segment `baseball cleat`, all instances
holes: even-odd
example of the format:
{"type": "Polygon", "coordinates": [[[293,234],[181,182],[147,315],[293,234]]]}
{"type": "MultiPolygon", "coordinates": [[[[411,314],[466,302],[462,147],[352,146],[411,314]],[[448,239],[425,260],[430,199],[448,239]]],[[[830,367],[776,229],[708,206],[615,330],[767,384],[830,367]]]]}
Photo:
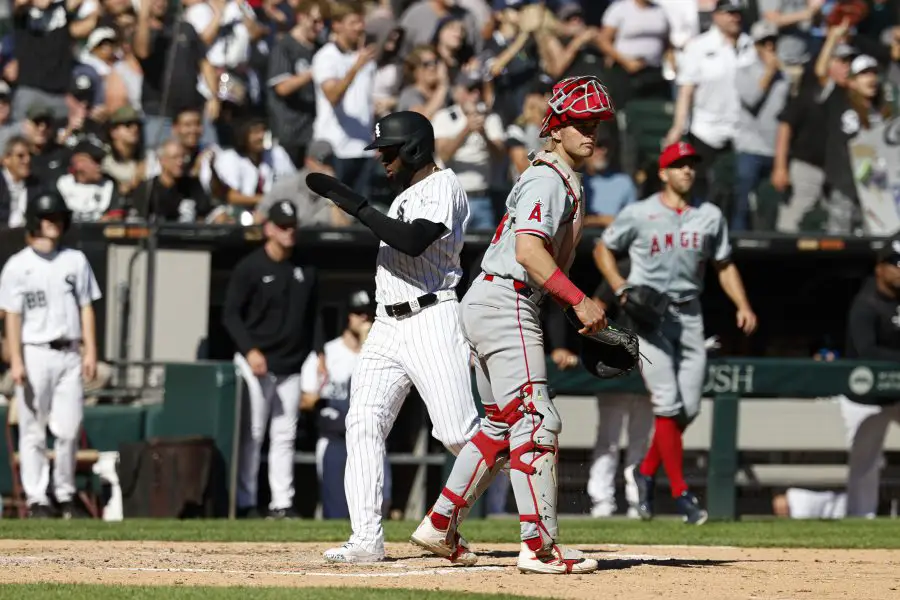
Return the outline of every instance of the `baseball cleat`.
{"type": "Polygon", "coordinates": [[[34,503],[29,505],[27,515],[29,519],[49,519],[54,518],[57,516],[49,505],[36,503],[34,503]]]}
{"type": "Polygon", "coordinates": [[[597,560],[584,557],[580,551],[567,549],[557,545],[535,552],[529,549],[526,544],[522,543],[517,565],[520,572],[524,573],[565,575],[566,574],[585,574],[595,572],[600,565],[597,560]]]}
{"type": "Polygon", "coordinates": [[[695,496],[687,490],[680,497],[676,499],[676,504],[680,513],[682,512],[684,523],[694,525],[703,525],[708,519],[708,513],[700,507],[699,502],[695,496]]]}
{"type": "Polygon", "coordinates": [[[466,566],[474,566],[478,560],[477,555],[470,550],[468,543],[458,532],[454,532],[452,544],[448,539],[448,531],[441,531],[432,525],[430,514],[426,516],[409,539],[412,543],[438,556],[448,559],[451,563],[466,566]]]}
{"type": "Polygon", "coordinates": [[[384,551],[378,552],[371,552],[351,542],[347,542],[340,547],[329,549],[324,554],[325,561],[336,563],[370,563],[383,561],[385,557],[384,551]]]}
{"type": "MultiPolygon", "coordinates": [[[[653,517],[654,478],[642,474],[635,468],[630,474],[638,494],[637,512],[641,519],[649,522],[653,517]]],[[[630,473],[626,471],[626,477],[630,473]]]]}

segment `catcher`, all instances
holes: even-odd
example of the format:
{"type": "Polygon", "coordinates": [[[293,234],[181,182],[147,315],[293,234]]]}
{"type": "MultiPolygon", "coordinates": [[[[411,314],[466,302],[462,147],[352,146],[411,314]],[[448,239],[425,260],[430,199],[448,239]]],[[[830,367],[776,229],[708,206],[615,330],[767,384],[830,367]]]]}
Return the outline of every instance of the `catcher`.
{"type": "Polygon", "coordinates": [[[464,334],[473,350],[477,388],[486,413],[480,430],[460,452],[446,485],[434,506],[411,537],[412,542],[452,561],[460,547],[457,527],[480,494],[484,492],[497,472],[509,461],[510,478],[521,521],[521,545],[517,568],[522,572],[550,574],[589,573],[598,569],[597,561],[558,547],[557,498],[557,439],[563,425],[548,392],[539,305],[549,297],[567,308],[570,319],[577,319],[581,335],[600,335],[611,344],[594,344],[597,349],[591,361],[596,373],[608,376],[624,372],[635,365],[637,347],[633,343],[630,365],[623,361],[609,368],[598,360],[606,349],[618,357],[619,346],[632,340],[627,333],[608,329],[603,309],[570,281],[566,274],[573,261],[584,220],[583,191],[577,169],[592,152],[599,123],[614,118],[615,111],[606,89],[596,77],[573,77],[555,84],[540,136],[549,138],[546,151],[538,152],[507,198],[507,210],[482,261],[482,270],[462,300],[461,311],[464,334]]]}
{"type": "Polygon", "coordinates": [[[650,392],[655,416],[655,429],[650,448],[634,475],[639,497],[638,513],[645,521],[653,517],[653,479],[660,465],[664,467],[670,483],[672,495],[686,523],[702,525],[708,517],[696,498],[689,492],[683,477],[683,433],[699,412],[702,389],[706,373],[706,351],[700,298],[703,288],[707,261],[712,259],[718,271],[720,285],[737,308],[736,320],[738,328],[748,335],[756,329],[757,319],[750,306],[738,269],[732,261],[727,225],[720,209],[709,202],[693,208],[690,201],[696,174],[697,155],[691,144],[678,142],[665,148],[659,159],[659,176],[664,186],[662,191],[623,209],[603,235],[594,252],[595,262],[621,302],[622,308],[634,324],[640,339],[641,352],[647,357],[641,369],[646,388],[650,392]],[[631,268],[627,282],[618,270],[614,253],[629,254],[631,268]]]}

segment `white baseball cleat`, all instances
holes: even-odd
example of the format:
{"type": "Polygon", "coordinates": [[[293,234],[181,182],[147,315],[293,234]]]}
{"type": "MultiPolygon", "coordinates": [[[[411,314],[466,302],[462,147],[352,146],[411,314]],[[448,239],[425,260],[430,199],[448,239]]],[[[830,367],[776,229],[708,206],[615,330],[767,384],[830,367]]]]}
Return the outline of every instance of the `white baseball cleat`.
{"type": "Polygon", "coordinates": [[[599,566],[598,560],[583,557],[581,551],[566,549],[556,545],[548,549],[542,550],[536,553],[529,549],[526,544],[522,543],[517,565],[519,570],[524,573],[549,574],[585,574],[595,572],[599,566]]]}
{"type": "Polygon", "coordinates": [[[351,542],[347,542],[340,547],[328,549],[324,554],[325,561],[336,563],[371,563],[383,561],[386,557],[383,549],[379,552],[371,552],[351,542]]]}
{"type": "Polygon", "coordinates": [[[441,557],[447,558],[451,563],[466,566],[472,566],[476,564],[478,559],[477,555],[471,551],[467,542],[458,532],[454,532],[454,540],[452,544],[448,539],[448,532],[439,530],[432,524],[430,516],[426,515],[410,539],[412,543],[441,557]]]}

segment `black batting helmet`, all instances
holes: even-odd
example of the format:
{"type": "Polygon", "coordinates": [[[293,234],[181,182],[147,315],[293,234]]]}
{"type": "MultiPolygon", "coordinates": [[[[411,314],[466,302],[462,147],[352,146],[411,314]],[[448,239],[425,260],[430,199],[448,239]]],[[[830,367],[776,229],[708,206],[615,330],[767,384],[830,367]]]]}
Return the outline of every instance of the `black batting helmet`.
{"type": "Polygon", "coordinates": [[[366,150],[395,146],[399,146],[399,158],[406,167],[414,171],[423,167],[434,160],[435,146],[433,127],[429,120],[422,114],[412,111],[402,111],[389,114],[377,121],[374,130],[374,141],[367,146],[366,150]]]}
{"type": "Polygon", "coordinates": [[[26,229],[33,235],[37,235],[40,230],[40,220],[51,215],[62,215],[63,219],[63,231],[67,231],[71,223],[72,213],[61,194],[55,189],[43,190],[32,199],[29,199],[26,209],[26,229]]]}

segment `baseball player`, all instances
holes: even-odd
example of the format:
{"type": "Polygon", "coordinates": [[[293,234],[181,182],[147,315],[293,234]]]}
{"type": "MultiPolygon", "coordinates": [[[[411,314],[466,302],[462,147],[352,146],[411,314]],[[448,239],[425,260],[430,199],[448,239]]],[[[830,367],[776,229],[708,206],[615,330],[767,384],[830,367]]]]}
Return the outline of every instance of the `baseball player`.
{"type": "MultiPolygon", "coordinates": [[[[411,387],[415,385],[425,404],[433,426],[432,434],[455,455],[478,430],[478,415],[471,392],[470,353],[460,327],[456,288],[462,276],[460,257],[469,211],[466,196],[454,171],[437,167],[434,162],[434,133],[430,121],[419,113],[404,111],[385,116],[375,124],[374,140],[366,149],[376,149],[390,181],[402,189],[386,215],[365,202],[340,197],[336,203],[370,229],[381,241],[376,261],[376,318],[352,376],[350,407],[346,420],[347,458],[345,485],[353,534],[345,545],[325,551],[325,559],[332,562],[369,562],[384,560],[382,517],[385,441],[411,387]]],[[[466,565],[474,557],[460,540],[456,561],[466,565]]]]}
{"type": "Polygon", "coordinates": [[[277,519],[294,517],[294,456],[301,388],[301,367],[312,349],[321,354],[323,336],[318,304],[318,278],[313,268],[297,266],[292,259],[297,224],[294,206],[290,201],[281,201],[270,207],[264,227],[265,244],[241,260],[236,266],[229,281],[223,311],[223,324],[237,347],[234,362],[247,387],[249,400],[249,413],[242,418],[242,427],[237,498],[238,516],[254,517],[257,509],[257,483],[261,449],[268,425],[269,431],[268,475],[271,497],[266,517],[277,519]]]}
{"type": "MultiPolygon", "coordinates": [[[[320,371],[317,353],[310,353],[301,371],[301,409],[306,410],[318,409],[318,439],[315,453],[323,519],[349,519],[349,514],[344,487],[344,478],[347,455],[345,420],[349,410],[351,377],[356,366],[361,349],[371,329],[374,307],[370,294],[363,289],[352,294],[347,305],[348,311],[347,325],[342,334],[324,345],[325,372],[320,371]]],[[[385,458],[383,514],[390,508],[391,474],[389,462],[385,458]]]]}
{"type": "Polygon", "coordinates": [[[650,447],[634,476],[639,495],[638,511],[644,520],[653,516],[653,480],[661,463],[670,481],[672,495],[686,523],[700,525],[708,519],[683,479],[683,432],[698,414],[707,361],[700,297],[703,290],[707,261],[713,260],[721,286],[737,308],[736,325],[748,335],[755,330],[757,319],[748,301],[738,269],[732,261],[727,225],[720,209],[711,203],[691,206],[698,157],[691,144],[678,142],[665,148],[659,159],[659,174],[664,190],[623,209],[605,231],[595,250],[595,261],[627,313],[635,319],[638,291],[648,288],[663,299],[657,322],[641,321],[637,327],[641,352],[646,356],[642,369],[645,386],[650,393],[655,417],[655,429],[650,447]],[[627,253],[630,259],[630,272],[626,281],[618,270],[614,253],[627,253]]]}
{"type": "Polygon", "coordinates": [[[565,308],[573,307],[583,326],[579,333],[595,333],[607,326],[604,311],[570,281],[566,274],[572,264],[581,235],[584,216],[583,190],[577,170],[593,152],[595,136],[600,122],[614,118],[615,112],[607,91],[596,77],[567,77],[555,85],[540,135],[550,140],[517,181],[507,199],[507,209],[481,264],[483,272],[472,284],[462,302],[462,327],[475,355],[476,380],[486,416],[480,430],[461,452],[438,500],[412,536],[413,542],[439,555],[453,556],[457,525],[500,468],[509,460],[511,484],[520,516],[521,544],[517,567],[521,572],[550,574],[589,573],[597,570],[598,562],[558,546],[557,499],[557,462],[558,436],[562,428],[560,417],[549,396],[540,315],[541,303],[549,296],[565,308]]]}
{"type": "Polygon", "coordinates": [[[42,193],[30,202],[26,211],[27,246],[9,259],[0,274],[0,307],[6,314],[6,333],[9,343],[11,372],[14,381],[20,433],[21,478],[31,518],[54,517],[47,495],[49,468],[46,453],[46,430],[48,426],[55,439],[53,472],[54,494],[63,518],[74,517],[75,460],[83,413],[83,381],[94,378],[97,361],[94,302],[102,296],[88,260],[82,252],[60,245],[60,239],[71,223],[72,214],[57,190],[42,193]]]}

